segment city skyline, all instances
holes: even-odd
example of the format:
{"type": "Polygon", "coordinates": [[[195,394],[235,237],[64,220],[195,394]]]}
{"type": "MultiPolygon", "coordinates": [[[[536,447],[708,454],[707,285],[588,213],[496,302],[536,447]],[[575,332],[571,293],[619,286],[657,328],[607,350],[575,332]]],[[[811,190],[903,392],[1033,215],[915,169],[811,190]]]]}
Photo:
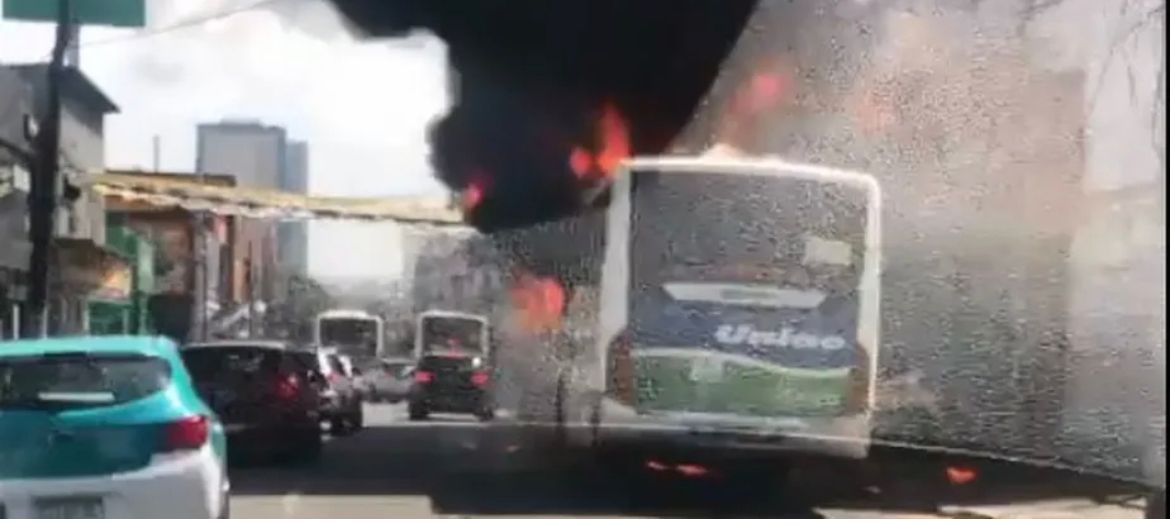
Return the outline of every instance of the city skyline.
{"type": "MultiPolygon", "coordinates": [[[[155,168],[154,141],[159,138],[158,170],[188,172],[196,166],[196,124],[242,117],[284,127],[290,135],[309,144],[309,192],[319,195],[361,197],[401,195],[445,195],[445,190],[432,176],[426,132],[428,124],[447,110],[448,102],[446,48],[436,36],[421,34],[374,42],[359,42],[351,36],[326,2],[299,2],[247,10],[212,22],[139,39],[132,31],[88,26],[81,31],[80,67],[122,107],[121,114],[105,119],[106,166],[113,169],[155,168]]],[[[345,221],[315,221],[307,226],[310,248],[308,270],[315,275],[345,278],[395,278],[401,273],[396,258],[400,228],[393,224],[369,224],[345,221]]],[[[40,62],[52,45],[53,25],[0,21],[0,63],[40,62]]],[[[237,0],[177,0],[149,3],[148,27],[166,27],[208,13],[237,9],[249,3],[237,0]]]]}

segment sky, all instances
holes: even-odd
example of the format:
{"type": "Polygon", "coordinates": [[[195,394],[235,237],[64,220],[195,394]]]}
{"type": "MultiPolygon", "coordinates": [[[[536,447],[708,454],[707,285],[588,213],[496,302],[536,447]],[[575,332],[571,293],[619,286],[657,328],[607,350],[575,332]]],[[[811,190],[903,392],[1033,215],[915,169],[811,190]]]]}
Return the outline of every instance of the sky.
{"type": "MultiPolygon", "coordinates": [[[[443,187],[433,178],[426,135],[427,126],[448,108],[446,49],[440,39],[422,32],[395,39],[359,40],[351,36],[330,4],[323,0],[147,0],[147,31],[101,27],[82,28],[80,56],[81,67],[122,109],[105,120],[106,165],[112,168],[151,168],[154,135],[160,140],[159,168],[165,171],[193,171],[196,124],[228,118],[254,120],[287,127],[291,138],[309,142],[311,193],[341,196],[444,195],[443,187]],[[226,12],[237,12],[201,23],[193,22],[226,12]]],[[[310,225],[310,274],[330,278],[394,278],[402,270],[398,225],[316,221],[310,225]]],[[[0,26],[0,63],[46,61],[53,38],[53,24],[1,21],[0,26]]]]}

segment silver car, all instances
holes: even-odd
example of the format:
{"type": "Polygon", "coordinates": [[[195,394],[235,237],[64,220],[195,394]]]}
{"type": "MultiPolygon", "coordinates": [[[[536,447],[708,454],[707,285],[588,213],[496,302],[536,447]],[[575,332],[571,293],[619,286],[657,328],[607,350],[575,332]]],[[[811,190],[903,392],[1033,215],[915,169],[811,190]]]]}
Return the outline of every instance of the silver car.
{"type": "Polygon", "coordinates": [[[399,359],[382,359],[377,367],[372,367],[366,371],[364,378],[367,391],[367,399],[373,402],[398,402],[405,399],[411,385],[414,368],[414,361],[399,359]]]}

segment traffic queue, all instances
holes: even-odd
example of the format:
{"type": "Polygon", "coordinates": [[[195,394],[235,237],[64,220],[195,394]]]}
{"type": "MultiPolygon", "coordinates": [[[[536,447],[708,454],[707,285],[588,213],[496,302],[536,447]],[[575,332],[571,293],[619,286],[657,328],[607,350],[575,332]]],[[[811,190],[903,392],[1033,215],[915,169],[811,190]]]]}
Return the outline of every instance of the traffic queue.
{"type": "Polygon", "coordinates": [[[182,346],[167,338],[142,336],[93,336],[0,342],[0,518],[117,518],[121,517],[224,518],[230,516],[230,464],[238,460],[289,463],[313,462],[321,455],[325,430],[336,436],[350,435],[363,427],[362,404],[365,393],[350,358],[330,348],[307,347],[281,341],[220,341],[182,346]]]}

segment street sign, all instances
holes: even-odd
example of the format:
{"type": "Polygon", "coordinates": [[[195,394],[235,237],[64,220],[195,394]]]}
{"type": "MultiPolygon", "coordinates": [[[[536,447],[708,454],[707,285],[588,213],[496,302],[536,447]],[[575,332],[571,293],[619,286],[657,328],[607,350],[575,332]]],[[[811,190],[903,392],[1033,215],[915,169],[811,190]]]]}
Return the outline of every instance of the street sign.
{"type": "MultiPolygon", "coordinates": [[[[70,10],[75,21],[82,25],[102,25],[122,27],[145,27],[145,0],[71,0],[70,10]]],[[[55,22],[57,19],[58,0],[3,0],[3,19],[12,20],[55,22]]]]}

